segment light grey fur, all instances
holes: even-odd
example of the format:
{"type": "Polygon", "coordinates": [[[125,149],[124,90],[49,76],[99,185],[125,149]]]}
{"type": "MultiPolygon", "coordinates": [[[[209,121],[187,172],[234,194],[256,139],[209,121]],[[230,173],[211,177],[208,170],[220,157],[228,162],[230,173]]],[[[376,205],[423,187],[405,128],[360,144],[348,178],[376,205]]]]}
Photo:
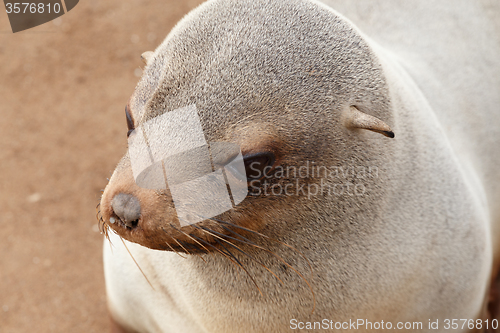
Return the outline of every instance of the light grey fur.
{"type": "MultiPolygon", "coordinates": [[[[127,245],[155,289],[148,284],[117,237],[112,235],[113,250],[105,243],[105,270],[110,310],[118,322],[140,332],[289,332],[291,319],[302,321],[365,319],[374,322],[423,322],[423,332],[427,332],[428,320],[461,318],[474,319],[482,317],[492,269],[499,256],[500,192],[500,111],[500,30],[493,22],[500,9],[495,1],[325,1],[342,15],[318,2],[306,0],[211,0],[184,17],[153,54],[132,100],[135,120],[141,121],[196,102],[208,142],[225,141],[235,128],[260,124],[273,128],[287,145],[285,162],[300,167],[306,160],[333,165],[377,166],[378,177],[365,181],[369,191],[364,196],[300,196],[245,201],[238,210],[269,221],[261,232],[297,248],[310,260],[313,270],[312,286],[316,297],[316,309],[312,315],[313,298],[304,280],[266,252],[245,249],[258,257],[284,281],[284,286],[256,262],[235,253],[260,285],[262,297],[246,275],[221,255],[203,255],[207,263],[192,255],[185,260],[173,253],[151,250],[132,243],[127,245]],[[346,129],[341,120],[342,112],[351,105],[386,122],[396,133],[395,140],[376,133],[346,129]]],[[[308,279],[308,263],[293,250],[267,241],[265,247],[285,258],[308,279]]],[[[127,156],[117,169],[128,167],[127,156]]]]}

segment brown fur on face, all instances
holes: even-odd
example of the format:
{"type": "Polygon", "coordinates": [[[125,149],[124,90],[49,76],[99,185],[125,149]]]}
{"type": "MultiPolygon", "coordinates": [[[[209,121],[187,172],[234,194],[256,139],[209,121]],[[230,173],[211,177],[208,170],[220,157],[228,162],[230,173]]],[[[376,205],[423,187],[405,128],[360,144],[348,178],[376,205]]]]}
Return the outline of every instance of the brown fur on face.
{"type": "MultiPolygon", "coordinates": [[[[120,161],[103,194],[100,206],[100,217],[104,223],[105,228],[109,228],[125,239],[153,249],[162,250],[169,250],[188,253],[209,252],[214,251],[219,245],[216,238],[224,235],[234,237],[235,232],[242,234],[249,233],[245,229],[259,231],[265,224],[265,220],[254,210],[238,207],[213,219],[208,219],[195,225],[181,226],[177,216],[174,204],[169,190],[152,190],[139,187],[134,180],[128,154],[120,161]],[[137,198],[141,206],[141,214],[137,226],[133,228],[127,227],[116,215],[113,211],[111,203],[114,197],[121,193],[130,194],[137,198]],[[236,229],[229,224],[221,226],[222,222],[233,223],[241,227],[236,229]],[[112,217],[117,221],[114,223],[109,222],[112,217]]],[[[243,155],[265,152],[272,152],[275,157],[275,165],[279,163],[282,158],[285,144],[279,139],[275,130],[270,126],[258,123],[253,123],[234,130],[230,135],[230,141],[240,145],[243,155]]]]}

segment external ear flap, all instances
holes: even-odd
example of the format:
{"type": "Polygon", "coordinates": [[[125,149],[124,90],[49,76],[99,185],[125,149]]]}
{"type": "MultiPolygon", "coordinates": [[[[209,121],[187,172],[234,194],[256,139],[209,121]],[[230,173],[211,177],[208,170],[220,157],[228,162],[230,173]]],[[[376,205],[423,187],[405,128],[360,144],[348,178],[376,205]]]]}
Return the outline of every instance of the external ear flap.
{"type": "Polygon", "coordinates": [[[153,51],[146,51],[148,52],[144,52],[141,56],[141,60],[147,65],[149,64],[151,60],[154,53],[153,51]]]}
{"type": "Polygon", "coordinates": [[[390,138],[394,138],[394,134],[390,127],[385,123],[379,119],[370,115],[364,113],[360,111],[354,106],[350,106],[344,113],[344,123],[347,128],[354,128],[365,129],[373,131],[384,135],[390,138]]]}

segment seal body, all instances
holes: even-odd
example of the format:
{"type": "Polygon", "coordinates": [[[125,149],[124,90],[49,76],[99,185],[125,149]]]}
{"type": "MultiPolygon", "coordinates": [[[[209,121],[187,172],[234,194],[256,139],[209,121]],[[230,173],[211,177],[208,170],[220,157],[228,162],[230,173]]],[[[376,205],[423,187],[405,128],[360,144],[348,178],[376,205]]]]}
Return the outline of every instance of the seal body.
{"type": "Polygon", "coordinates": [[[447,320],[472,319],[474,327],[460,327],[457,332],[484,331],[495,315],[494,285],[500,258],[500,152],[500,67],[497,60],[500,53],[499,4],[486,1],[421,1],[417,2],[383,1],[247,1],[211,0],[187,15],[149,58],[144,74],[128,104],[132,120],[138,124],[186,105],[196,104],[207,141],[237,142],[245,157],[266,150],[274,155],[272,170],[309,170],[307,175],[268,176],[271,188],[260,184],[240,205],[208,222],[182,228],[175,219],[175,209],[168,191],[141,189],[134,182],[128,154],[120,161],[101,199],[101,217],[109,232],[103,248],[109,308],[114,321],[125,330],[141,332],[276,332],[350,329],[367,332],[396,328],[427,332],[445,332],[447,320]],[[118,205],[129,217],[123,226],[114,222],[118,205]],[[364,126],[364,113],[385,123],[364,126]],[[324,167],[321,178],[309,173],[312,165],[324,167]],[[394,139],[383,137],[390,129],[396,134],[394,139]],[[274,194],[269,188],[291,190],[274,194]],[[124,204],[134,201],[133,209],[124,204]]]}

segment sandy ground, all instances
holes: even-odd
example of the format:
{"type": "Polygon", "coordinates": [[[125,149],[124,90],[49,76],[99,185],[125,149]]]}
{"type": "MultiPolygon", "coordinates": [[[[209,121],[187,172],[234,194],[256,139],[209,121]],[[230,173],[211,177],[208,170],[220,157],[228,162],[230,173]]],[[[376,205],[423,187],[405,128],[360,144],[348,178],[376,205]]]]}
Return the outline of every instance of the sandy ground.
{"type": "Polygon", "coordinates": [[[140,54],[157,46],[181,17],[201,1],[82,0],[73,10],[56,20],[26,31],[12,34],[3,5],[0,12],[0,280],[0,332],[107,332],[108,326],[102,263],[102,238],[96,225],[95,208],[107,178],[126,149],[126,127],[124,107],[138,80],[141,70],[140,54]]]}

